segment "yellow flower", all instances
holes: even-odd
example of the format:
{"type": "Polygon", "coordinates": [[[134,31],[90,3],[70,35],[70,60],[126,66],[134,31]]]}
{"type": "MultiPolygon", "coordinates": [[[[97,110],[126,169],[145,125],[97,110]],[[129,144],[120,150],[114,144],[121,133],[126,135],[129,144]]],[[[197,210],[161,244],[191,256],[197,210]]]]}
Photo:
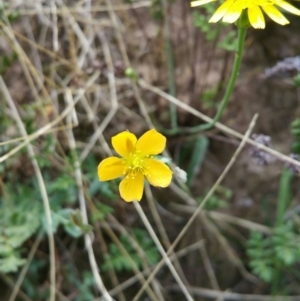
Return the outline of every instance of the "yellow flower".
{"type": "Polygon", "coordinates": [[[151,185],[158,187],[166,187],[170,184],[172,177],[172,172],[169,167],[160,161],[153,158],[154,155],[158,155],[164,150],[166,143],[166,139],[163,135],[152,129],[143,134],[138,140],[135,135],[127,131],[122,132],[111,138],[114,150],[123,158],[115,157],[110,157],[103,160],[98,167],[98,176],[100,181],[106,181],[115,179],[124,175],[124,178],[121,182],[119,188],[120,194],[123,199],[128,202],[135,201],[135,200],[140,201],[142,197],[144,186],[144,178],[146,178],[151,185]]]}
{"type": "MultiPolygon", "coordinates": [[[[263,10],[272,20],[281,25],[289,24],[289,21],[285,17],[276,7],[277,6],[291,13],[296,15],[300,15],[300,10],[295,7],[287,2],[282,0],[226,0],[215,12],[209,22],[215,23],[221,20],[228,23],[233,23],[238,20],[243,10],[247,8],[249,22],[254,28],[259,29],[265,28],[265,20],[262,11],[263,10]]],[[[191,2],[191,6],[193,7],[206,4],[217,0],[198,0],[191,2]]]]}

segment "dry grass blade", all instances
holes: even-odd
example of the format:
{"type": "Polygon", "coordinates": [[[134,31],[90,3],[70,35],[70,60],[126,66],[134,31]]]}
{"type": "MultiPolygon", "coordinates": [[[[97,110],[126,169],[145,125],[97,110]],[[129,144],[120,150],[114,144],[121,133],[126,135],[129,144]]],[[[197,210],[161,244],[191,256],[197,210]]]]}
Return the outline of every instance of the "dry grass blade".
{"type": "MultiPolygon", "coordinates": [[[[272,233],[272,229],[266,226],[253,222],[240,218],[226,214],[218,212],[209,211],[203,210],[203,214],[208,216],[214,220],[219,221],[217,220],[223,221],[245,228],[249,230],[258,231],[266,234],[270,234],[272,233]]],[[[193,214],[197,207],[193,205],[192,205],[188,207],[185,205],[176,204],[172,204],[171,207],[180,212],[186,212],[190,214],[193,214]]],[[[184,198],[186,196],[192,199],[189,195],[182,191],[179,195],[179,196],[184,198]]]]}
{"type": "Polygon", "coordinates": [[[31,135],[23,142],[18,145],[18,146],[11,150],[6,154],[1,157],[0,158],[0,163],[3,162],[16,153],[20,150],[30,142],[36,139],[40,136],[45,134],[46,133],[53,127],[60,122],[68,115],[70,111],[72,111],[74,106],[80,101],[82,96],[86,91],[94,82],[99,76],[100,72],[96,71],[90,78],[87,82],[85,88],[79,90],[78,94],[74,97],[74,102],[64,109],[64,110],[57,118],[52,121],[51,121],[31,135]]]}
{"type": "MultiPolygon", "coordinates": [[[[209,289],[192,287],[189,287],[190,291],[196,296],[199,296],[211,299],[215,299],[221,297],[225,300],[236,301],[298,301],[300,300],[300,296],[269,296],[261,295],[247,294],[243,294],[227,292],[221,292],[209,289]]],[[[176,291],[176,292],[180,291],[180,288],[178,287],[173,286],[168,288],[172,291],[176,291]]]]}
{"type": "Polygon", "coordinates": [[[14,286],[13,290],[10,297],[8,301],[14,301],[16,298],[19,292],[21,286],[29,267],[34,256],[41,241],[43,236],[43,232],[41,230],[34,242],[28,255],[27,261],[25,265],[22,269],[20,273],[17,281],[14,286]]]}
{"type": "MultiPolygon", "coordinates": [[[[183,237],[187,230],[189,228],[203,208],[205,204],[212,195],[216,189],[220,184],[227,174],[235,162],[237,158],[237,157],[243,148],[246,143],[249,136],[255,124],[256,120],[258,117],[257,113],[253,118],[247,131],[243,138],[239,146],[233,155],[230,161],[218,179],[205,197],[200,205],[189,220],[175,240],[172,245],[169,249],[167,253],[168,254],[172,251],[173,251],[176,246],[182,237],[183,237]]],[[[160,261],[156,267],[155,269],[147,280],[147,282],[140,290],[135,297],[133,301],[137,301],[140,296],[145,288],[149,283],[162,266],[162,261],[160,261]]]]}
{"type": "MultiPolygon", "coordinates": [[[[114,4],[113,9],[117,11],[119,10],[123,10],[136,9],[150,6],[151,5],[151,1],[139,1],[139,2],[131,4],[115,5],[114,4]]],[[[53,8],[49,8],[45,7],[41,8],[42,9],[38,11],[37,9],[31,9],[29,5],[28,4],[29,8],[22,8],[18,10],[21,15],[31,15],[29,16],[35,15],[39,13],[48,14],[53,13],[53,8]]],[[[70,12],[74,14],[79,14],[84,13],[86,12],[85,8],[78,6],[74,6],[76,7],[65,7],[69,10],[67,11],[64,9],[56,9],[55,12],[58,15],[62,15],[69,14],[70,12]]],[[[107,12],[110,8],[106,6],[94,5],[90,8],[91,13],[92,12],[107,12]]],[[[14,11],[10,9],[6,9],[4,12],[8,15],[14,11]]],[[[14,9],[18,9],[17,7],[14,9]]]]}
{"type": "MultiPolygon", "coordinates": [[[[71,129],[67,131],[69,140],[70,148],[74,155],[75,159],[74,166],[74,170],[78,191],[78,196],[79,200],[80,208],[82,215],[83,224],[88,224],[88,218],[87,214],[86,203],[84,194],[83,185],[82,175],[79,161],[76,155],[76,142],[74,138],[74,135],[71,129]]],[[[91,268],[93,273],[94,278],[98,289],[102,294],[106,300],[110,301],[114,300],[109,294],[103,283],[94,253],[92,245],[92,239],[90,234],[86,233],[84,236],[85,240],[85,245],[87,250],[91,268]]],[[[66,97],[69,103],[73,103],[72,96],[70,90],[66,90],[66,97]]],[[[69,118],[69,124],[73,124],[71,118],[69,118]]]]}
{"type": "Polygon", "coordinates": [[[142,209],[139,203],[140,202],[134,201],[133,203],[144,224],[146,227],[156,246],[161,254],[164,260],[168,266],[173,276],[180,287],[187,300],[192,301],[194,300],[190,294],[189,293],[177,272],[174,267],[168,255],[165,251],[159,240],[156,235],[152,227],[142,209]]]}
{"type": "MultiPolygon", "coordinates": [[[[297,67],[299,49],[297,24],[291,19],[290,26],[248,32],[239,77],[222,118],[225,123],[217,123],[210,131],[196,132],[203,123],[210,123],[224,91],[234,56],[233,48],[237,34],[236,27],[208,23],[212,7],[191,10],[189,1],[147,0],[51,0],[47,1],[11,0],[0,3],[0,93],[2,97],[0,115],[0,211],[1,215],[0,256],[1,300],[94,301],[163,301],[167,300],[300,301],[298,266],[298,209],[300,162],[299,80],[292,69],[277,77],[278,66],[297,67]],[[173,181],[165,190],[145,184],[141,203],[128,204],[122,200],[118,188],[131,163],[121,159],[125,166],[111,164],[107,181],[98,181],[102,171],[96,169],[104,160],[112,162],[121,155],[112,138],[126,130],[139,137],[152,127],[166,136],[166,149],[153,158],[164,161],[173,171],[173,181]],[[282,216],[292,228],[286,231],[276,226],[275,207],[282,209],[282,216]],[[248,137],[255,124],[255,134],[266,137],[270,142],[263,145],[248,137]],[[280,56],[284,61],[269,70],[276,76],[266,78],[260,75],[280,56]],[[278,177],[284,167],[294,172],[284,186],[278,177]],[[286,208],[279,206],[285,188],[286,208]],[[268,158],[260,165],[259,156],[268,158]],[[276,285],[276,272],[281,278],[276,285]],[[261,117],[256,125],[257,111],[261,117]],[[295,58],[283,58],[286,53],[295,58]]],[[[140,162],[137,170],[147,173],[140,162]]],[[[127,149],[132,147],[131,142],[126,141],[127,149]]]]}
{"type": "Polygon", "coordinates": [[[99,32],[98,35],[102,45],[106,63],[108,68],[107,76],[109,84],[110,94],[110,98],[111,108],[99,127],[98,126],[95,132],[94,132],[87,145],[82,152],[80,156],[80,160],[83,161],[87,156],[92,149],[99,137],[103,132],[117,112],[118,110],[118,103],[115,80],[113,64],[111,55],[108,43],[104,34],[99,32]]]}
{"type": "MultiPolygon", "coordinates": [[[[108,234],[114,242],[120,249],[123,254],[124,254],[131,265],[136,275],[132,278],[136,280],[131,283],[132,284],[139,280],[142,285],[146,280],[144,276],[144,273],[139,270],[135,262],[112,230],[110,226],[104,221],[104,228],[108,234]]],[[[128,232],[113,216],[109,216],[109,220],[113,221],[115,226],[130,242],[137,251],[137,252],[143,260],[143,263],[147,263],[145,259],[146,259],[146,255],[144,251],[134,239],[130,236],[128,232]]],[[[153,289],[149,286],[146,290],[150,300],[157,301],[164,300],[164,299],[159,289],[159,284],[155,278],[153,289]]],[[[119,290],[114,288],[113,292],[108,292],[113,295],[117,294],[118,292],[122,291],[120,288],[124,287],[124,288],[128,287],[124,283],[119,286],[119,290]]],[[[150,270],[149,266],[146,270],[150,270]]]]}
{"type": "Polygon", "coordinates": [[[25,141],[27,145],[27,150],[33,166],[36,175],[40,190],[43,202],[45,212],[46,216],[47,226],[47,231],[49,243],[50,255],[50,295],[49,300],[54,301],[55,299],[56,276],[55,271],[56,271],[55,264],[55,249],[54,236],[52,230],[52,221],[51,212],[48,195],[43,177],[35,155],[34,149],[30,143],[26,129],[21,118],[13,100],[1,76],[0,77],[0,87],[3,93],[8,105],[10,108],[13,116],[18,126],[20,133],[25,137],[25,141]]]}
{"type": "MultiPolygon", "coordinates": [[[[172,96],[163,91],[162,90],[147,83],[143,80],[139,80],[139,84],[141,87],[161,96],[163,98],[192,114],[197,117],[198,117],[208,123],[209,123],[213,120],[204,114],[196,110],[187,104],[172,96]]],[[[246,143],[253,145],[258,148],[261,149],[285,162],[288,162],[296,166],[300,166],[300,162],[275,150],[257,142],[253,140],[248,137],[246,143]]],[[[244,140],[244,135],[241,134],[224,125],[220,123],[216,123],[215,127],[224,132],[241,140],[244,140]]]]}
{"type": "MultiPolygon", "coordinates": [[[[174,261],[176,257],[178,258],[182,257],[203,247],[204,242],[203,241],[199,241],[199,242],[193,244],[181,250],[176,253],[174,253],[169,257],[171,261],[174,261]]],[[[117,294],[120,291],[124,290],[132,285],[138,281],[138,278],[139,274],[128,279],[117,287],[109,291],[109,293],[113,296],[117,294]]],[[[140,273],[143,275],[149,275],[154,268],[155,267],[151,267],[151,268],[145,270],[140,273]]],[[[106,301],[102,299],[104,298],[99,298],[95,300],[93,301],[106,301]]],[[[166,262],[164,262],[164,265],[166,265],[166,262]]]]}
{"type": "MultiPolygon", "coordinates": [[[[162,240],[164,246],[167,250],[171,245],[171,243],[167,234],[167,233],[166,229],[165,229],[161,218],[157,210],[156,205],[157,204],[155,201],[149,185],[145,185],[145,192],[148,203],[148,205],[153,217],[157,228],[158,228],[159,234],[162,240]]],[[[185,284],[189,284],[180,265],[179,261],[177,261],[175,256],[174,265],[180,276],[180,277],[185,284]]],[[[175,253],[173,253],[169,255],[171,256],[175,253]]]]}

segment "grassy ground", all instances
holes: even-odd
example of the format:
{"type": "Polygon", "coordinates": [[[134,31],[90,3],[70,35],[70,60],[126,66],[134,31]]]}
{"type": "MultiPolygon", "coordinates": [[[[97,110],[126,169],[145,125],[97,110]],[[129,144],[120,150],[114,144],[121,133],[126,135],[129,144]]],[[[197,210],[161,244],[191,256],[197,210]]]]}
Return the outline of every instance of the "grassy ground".
{"type": "Polygon", "coordinates": [[[300,153],[299,90],[299,69],[296,57],[299,53],[299,18],[290,16],[291,25],[284,27],[269,22],[265,30],[248,29],[241,69],[232,97],[219,123],[210,131],[190,133],[192,127],[210,121],[224,93],[233,62],[237,31],[235,26],[208,23],[209,16],[216,6],[192,10],[187,1],[80,1],[13,1],[0,6],[0,230],[0,301],[28,300],[74,300],[78,301],[107,300],[129,301],[196,300],[300,300],[299,273],[300,244],[299,227],[299,164],[297,156],[289,157],[290,153],[300,153]],[[119,195],[118,181],[99,182],[97,172],[98,162],[114,153],[110,137],[126,129],[139,136],[153,126],[167,137],[167,147],[164,155],[171,158],[173,171],[177,166],[187,172],[187,183],[174,175],[172,184],[167,189],[158,189],[146,185],[142,201],[138,204],[124,202],[119,195]]]}

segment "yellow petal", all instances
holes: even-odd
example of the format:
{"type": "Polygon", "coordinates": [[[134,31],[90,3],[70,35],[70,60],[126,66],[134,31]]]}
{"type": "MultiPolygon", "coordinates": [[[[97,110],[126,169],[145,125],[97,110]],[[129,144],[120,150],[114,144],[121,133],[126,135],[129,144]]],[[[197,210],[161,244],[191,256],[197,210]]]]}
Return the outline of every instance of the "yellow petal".
{"type": "Polygon", "coordinates": [[[198,0],[196,1],[192,1],[191,3],[191,7],[201,6],[202,5],[212,2],[217,1],[215,0],[198,0]]]}
{"type": "Polygon", "coordinates": [[[163,135],[159,133],[154,129],[152,129],[143,134],[138,140],[136,146],[136,150],[141,152],[144,155],[155,155],[159,154],[164,150],[166,143],[166,139],[163,135]]]}
{"type": "Polygon", "coordinates": [[[222,20],[224,22],[229,23],[233,23],[237,21],[237,20],[240,16],[242,12],[243,8],[240,1],[236,1],[231,7],[229,7],[222,20]]]}
{"type": "Polygon", "coordinates": [[[267,5],[269,6],[264,6],[262,7],[265,12],[272,20],[281,25],[285,25],[290,23],[289,22],[279,10],[272,5],[267,5]]]}
{"type": "Polygon", "coordinates": [[[232,6],[233,2],[234,1],[228,0],[227,0],[217,9],[209,21],[211,23],[215,23],[221,20],[231,6],[232,6]]]}
{"type": "Polygon", "coordinates": [[[166,187],[170,185],[172,178],[172,172],[170,168],[165,164],[157,160],[153,159],[147,159],[145,162],[144,166],[146,177],[150,184],[157,187],[166,187]]]}
{"type": "Polygon", "coordinates": [[[112,143],[113,147],[118,154],[125,158],[129,156],[129,154],[134,152],[135,145],[137,140],[136,136],[128,131],[124,131],[112,137],[112,143]]]}
{"type": "Polygon", "coordinates": [[[135,175],[129,174],[122,180],[119,186],[119,189],[121,197],[127,202],[138,201],[140,201],[142,197],[144,188],[144,177],[143,173],[140,172],[135,175]]]}
{"type": "Polygon", "coordinates": [[[296,15],[300,15],[300,10],[292,5],[285,1],[275,1],[275,5],[277,5],[289,12],[296,15]]]}
{"type": "Polygon", "coordinates": [[[125,167],[125,166],[123,162],[120,158],[116,157],[109,157],[100,162],[98,166],[98,176],[100,181],[106,181],[110,180],[115,179],[124,175],[125,167]]]}
{"type": "Polygon", "coordinates": [[[259,6],[255,5],[250,8],[248,8],[248,15],[249,21],[253,28],[260,29],[266,28],[265,27],[265,22],[263,14],[259,6]]]}

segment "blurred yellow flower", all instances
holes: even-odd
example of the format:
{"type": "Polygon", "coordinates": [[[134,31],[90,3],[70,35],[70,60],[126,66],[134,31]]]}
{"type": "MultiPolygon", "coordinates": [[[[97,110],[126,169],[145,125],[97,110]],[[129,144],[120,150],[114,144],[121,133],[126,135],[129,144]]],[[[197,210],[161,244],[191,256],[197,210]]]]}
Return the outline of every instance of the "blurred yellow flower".
{"type": "Polygon", "coordinates": [[[151,185],[158,187],[166,187],[170,184],[172,177],[172,172],[169,167],[160,161],[153,158],[154,155],[158,155],[164,150],[166,143],[166,139],[163,135],[152,129],[145,133],[137,140],[136,136],[128,131],[121,132],[112,138],[112,143],[114,150],[122,157],[110,157],[103,160],[98,167],[98,176],[100,181],[106,181],[115,179],[124,175],[124,179],[120,183],[119,189],[121,197],[127,202],[136,201],[140,201],[143,195],[144,183],[144,178],[146,178],[151,185]]]}
{"type": "MultiPolygon", "coordinates": [[[[276,7],[276,6],[296,15],[300,15],[300,10],[295,7],[287,2],[282,0],[226,0],[215,12],[209,22],[215,23],[221,20],[228,23],[233,23],[238,20],[243,10],[247,8],[249,22],[253,27],[257,29],[261,29],[265,28],[265,20],[262,11],[263,10],[272,20],[281,25],[289,24],[289,21],[285,17],[276,7]]],[[[192,7],[203,5],[217,0],[198,0],[190,3],[192,7]]]]}

